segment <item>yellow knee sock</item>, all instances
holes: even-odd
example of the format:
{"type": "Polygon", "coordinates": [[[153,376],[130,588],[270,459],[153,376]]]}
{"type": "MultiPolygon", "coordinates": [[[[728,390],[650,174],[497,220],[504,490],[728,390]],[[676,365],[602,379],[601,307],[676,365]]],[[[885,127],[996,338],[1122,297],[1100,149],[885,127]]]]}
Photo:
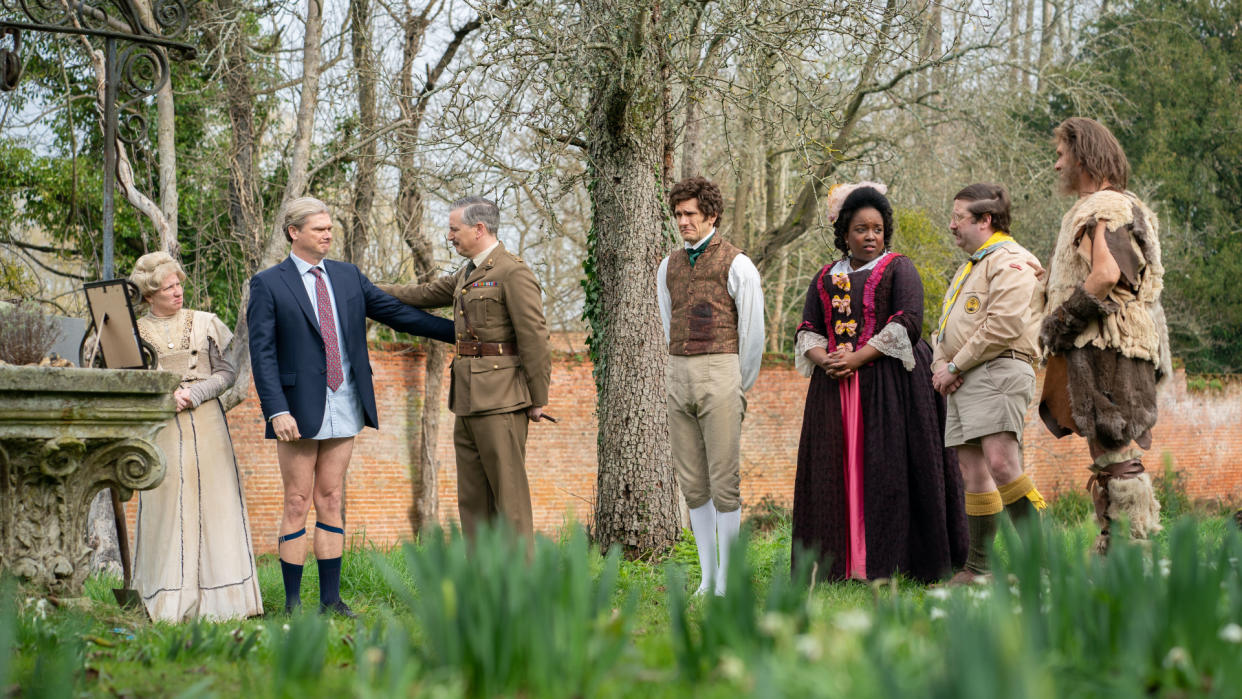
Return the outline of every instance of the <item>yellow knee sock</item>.
{"type": "Polygon", "coordinates": [[[1001,494],[994,490],[989,492],[979,493],[965,492],[965,507],[967,516],[982,516],[998,514],[1003,510],[1003,503],[1001,494]]]}
{"type": "Polygon", "coordinates": [[[1010,505],[1025,496],[1038,511],[1046,508],[1047,504],[1026,473],[1009,483],[999,486],[999,496],[1004,505],[1010,505]]]}

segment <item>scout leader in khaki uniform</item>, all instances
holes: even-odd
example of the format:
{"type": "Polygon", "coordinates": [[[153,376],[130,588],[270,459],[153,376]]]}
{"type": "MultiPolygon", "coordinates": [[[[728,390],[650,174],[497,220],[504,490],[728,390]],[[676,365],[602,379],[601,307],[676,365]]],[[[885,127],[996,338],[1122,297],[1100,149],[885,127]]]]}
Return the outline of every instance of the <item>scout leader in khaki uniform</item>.
{"type": "Polygon", "coordinates": [[[967,584],[990,572],[986,554],[997,529],[997,515],[1005,508],[1015,524],[1045,505],[1029,476],[1023,473],[1021,445],[1026,410],[1034,397],[1035,377],[1031,364],[1038,352],[1038,321],[1042,311],[1041,283],[1037,275],[1042,270],[1036,258],[1007,234],[1010,223],[1010,203],[1003,186],[973,183],[955,195],[950,226],[957,245],[971,257],[955,274],[943,302],[940,324],[934,338],[933,385],[947,400],[945,446],[956,447],[964,481],[970,547],[965,567],[951,578],[950,584],[967,584]]]}
{"type": "Polygon", "coordinates": [[[448,239],[469,262],[455,273],[425,284],[381,285],[382,289],[409,305],[422,308],[453,306],[458,350],[453,361],[449,406],[456,416],[454,435],[458,482],[459,519],[469,537],[482,522],[501,514],[515,531],[527,536],[534,534],[525,459],[528,422],[548,418],[541,410],[547,404],[550,380],[550,354],[540,287],[528,265],[505,249],[496,236],[500,211],[494,203],[479,196],[454,201],[449,217],[448,239]]]}

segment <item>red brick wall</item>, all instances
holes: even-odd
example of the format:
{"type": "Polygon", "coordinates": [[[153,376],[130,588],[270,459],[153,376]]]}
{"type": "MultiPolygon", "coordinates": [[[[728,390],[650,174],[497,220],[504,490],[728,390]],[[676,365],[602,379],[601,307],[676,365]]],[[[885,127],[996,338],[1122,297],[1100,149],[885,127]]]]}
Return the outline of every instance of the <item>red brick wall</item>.
{"type": "MultiPolygon", "coordinates": [[[[357,439],[347,481],[348,534],[385,544],[410,535],[407,514],[412,498],[408,465],[415,453],[423,387],[423,354],[373,349],[372,356],[381,430],[365,430],[357,439]]],[[[537,530],[552,533],[570,519],[589,520],[593,509],[596,469],[595,393],[590,364],[579,355],[563,355],[554,362],[549,412],[561,421],[557,424],[541,423],[530,428],[527,464],[537,530]]],[[[1217,391],[1188,392],[1181,372],[1160,394],[1160,422],[1155,429],[1149,468],[1160,470],[1162,454],[1169,453],[1185,476],[1188,493],[1194,499],[1242,500],[1242,383],[1234,382],[1217,391]]],[[[791,503],[806,382],[787,362],[766,363],[748,397],[749,407],[742,434],[742,496],[747,506],[767,497],[784,504],[791,503]]],[[[234,446],[244,479],[255,546],[258,552],[274,552],[281,510],[281,485],[274,443],[263,439],[263,420],[253,390],[250,398],[228,414],[234,446]]],[[[1082,488],[1088,475],[1086,445],[1078,438],[1053,439],[1041,425],[1033,405],[1027,416],[1025,461],[1044,495],[1082,488]]],[[[453,417],[442,403],[438,455],[441,467],[439,485],[441,519],[446,522],[456,518],[456,477],[452,444],[453,417]]]]}

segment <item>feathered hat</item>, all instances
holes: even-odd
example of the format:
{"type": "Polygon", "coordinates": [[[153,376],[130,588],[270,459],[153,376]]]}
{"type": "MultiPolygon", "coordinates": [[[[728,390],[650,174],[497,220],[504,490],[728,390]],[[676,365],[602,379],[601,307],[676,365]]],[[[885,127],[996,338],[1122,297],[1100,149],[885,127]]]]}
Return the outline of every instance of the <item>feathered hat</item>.
{"type": "Polygon", "coordinates": [[[882,195],[887,194],[887,186],[882,183],[870,181],[864,181],[855,184],[843,183],[835,184],[828,191],[828,220],[830,224],[834,223],[839,216],[842,206],[850,194],[861,187],[872,187],[882,195]]]}

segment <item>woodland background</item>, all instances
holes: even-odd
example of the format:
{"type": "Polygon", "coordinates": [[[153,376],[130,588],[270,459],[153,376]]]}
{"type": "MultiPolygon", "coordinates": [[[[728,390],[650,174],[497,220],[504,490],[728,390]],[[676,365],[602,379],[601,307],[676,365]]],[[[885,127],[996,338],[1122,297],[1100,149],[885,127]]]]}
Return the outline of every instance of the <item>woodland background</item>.
{"type": "MultiPolygon", "coordinates": [[[[699,173],[720,183],[727,196],[721,230],[755,259],[764,278],[770,351],[788,352],[810,275],[837,255],[821,208],[832,183],[870,179],[886,182],[898,214],[894,247],[917,263],[925,285],[925,328],[933,327],[948,276],[962,260],[946,229],[952,194],[971,181],[1003,182],[1014,200],[1014,236],[1044,260],[1069,200],[1055,194],[1051,129],[1068,115],[1092,116],[1112,127],[1132,160],[1132,188],[1160,214],[1166,272],[1165,303],[1176,355],[1193,374],[1242,372],[1242,115],[1242,4],[1228,0],[961,0],[747,0],[201,0],[192,4],[188,41],[200,47],[197,60],[173,63],[172,83],[149,107],[150,135],[127,150],[117,218],[117,270],[124,275],[143,252],[168,248],[187,268],[187,307],[212,310],[243,333],[247,278],[288,254],[275,220],[282,202],[309,193],[328,201],[339,225],[333,256],[357,263],[373,280],[431,279],[459,264],[443,241],[447,202],[469,193],[491,196],[502,205],[502,241],[531,264],[543,285],[551,329],[587,332],[599,396],[599,481],[594,537],[635,550],[666,546],[678,536],[664,413],[662,341],[651,287],[657,262],[675,244],[663,192],[676,179],[699,173]]],[[[50,312],[81,315],[79,285],[100,276],[102,152],[94,47],[79,39],[37,37],[24,36],[25,75],[18,90],[0,95],[0,298],[33,299],[50,312]]],[[[423,411],[419,493],[434,492],[437,410],[423,411]]],[[[446,349],[432,346],[427,376],[440,376],[446,349]]],[[[428,381],[425,402],[443,401],[440,381],[428,381]]],[[[244,371],[230,400],[234,405],[250,382],[244,371]]],[[[233,357],[246,369],[245,342],[236,342],[233,357]]]]}

